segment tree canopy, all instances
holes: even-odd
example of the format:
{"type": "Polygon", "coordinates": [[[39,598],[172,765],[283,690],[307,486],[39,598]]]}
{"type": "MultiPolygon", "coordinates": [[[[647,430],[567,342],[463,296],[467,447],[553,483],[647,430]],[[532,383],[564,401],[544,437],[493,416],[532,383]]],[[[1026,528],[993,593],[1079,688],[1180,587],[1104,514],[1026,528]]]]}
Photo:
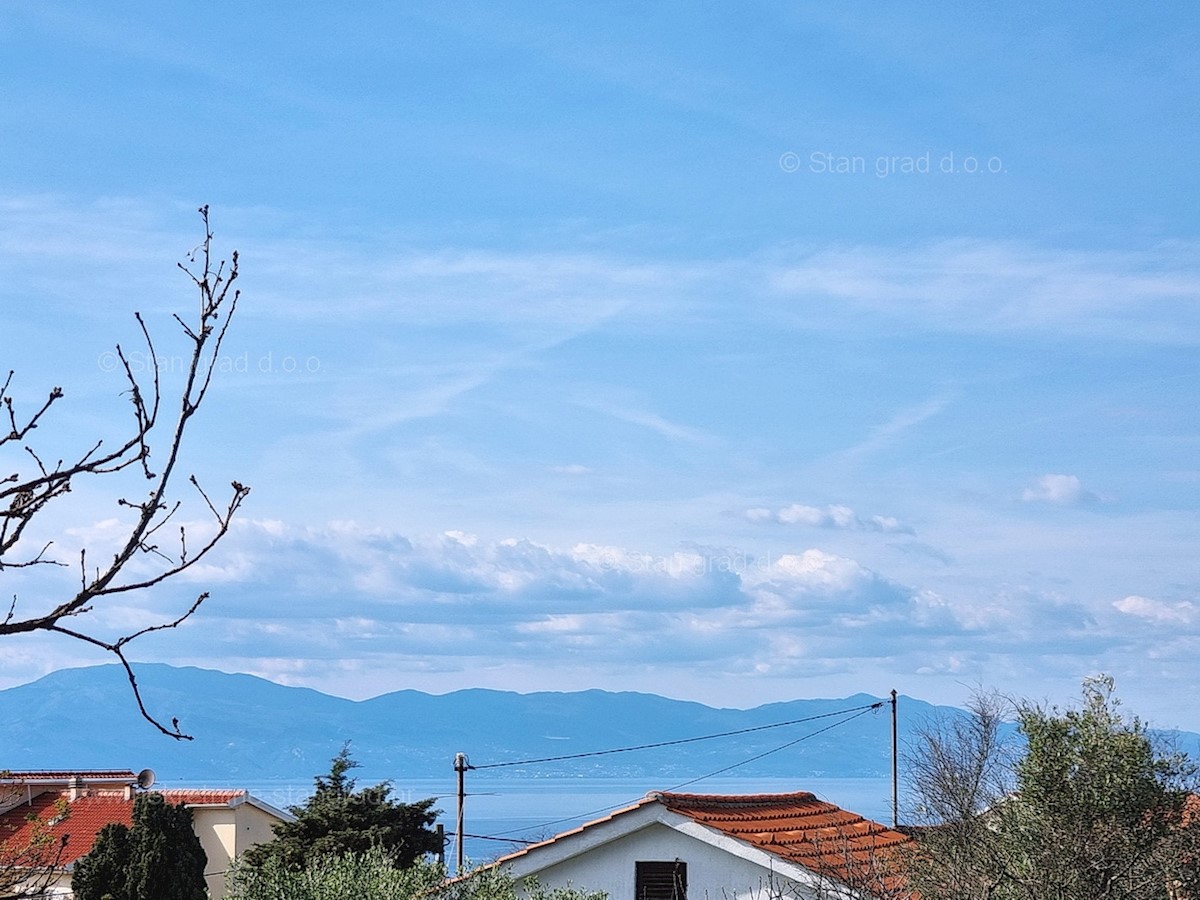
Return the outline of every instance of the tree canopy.
{"type": "Polygon", "coordinates": [[[1198,883],[1198,824],[1188,810],[1195,801],[1197,767],[1187,755],[1161,743],[1140,719],[1122,714],[1110,677],[1085,681],[1080,707],[1066,710],[1025,702],[1014,704],[1023,751],[1002,738],[999,697],[978,698],[969,721],[925,731],[910,758],[918,801],[929,815],[910,863],[912,882],[928,900],[1165,900],[1198,883]]]}
{"type": "Polygon", "coordinates": [[[120,824],[108,824],[101,830],[90,852],[76,864],[71,886],[77,900],[205,900],[207,893],[204,875],[207,858],[194,831],[192,813],[184,804],[170,805],[157,793],[140,794],[135,801],[131,828],[120,824]]]}
{"type": "Polygon", "coordinates": [[[349,746],[344,746],[332,762],[330,774],[315,777],[315,792],[304,804],[290,808],[297,820],[275,826],[275,840],[254,847],[246,854],[246,865],[256,869],[273,860],[287,869],[299,870],[311,861],[352,854],[361,854],[373,849],[384,850],[396,868],[406,869],[426,854],[436,854],[442,850],[441,837],[431,828],[437,816],[433,798],[408,804],[391,798],[391,783],[386,781],[371,787],[356,789],[356,780],[347,774],[359,764],[350,756],[349,746]]]}

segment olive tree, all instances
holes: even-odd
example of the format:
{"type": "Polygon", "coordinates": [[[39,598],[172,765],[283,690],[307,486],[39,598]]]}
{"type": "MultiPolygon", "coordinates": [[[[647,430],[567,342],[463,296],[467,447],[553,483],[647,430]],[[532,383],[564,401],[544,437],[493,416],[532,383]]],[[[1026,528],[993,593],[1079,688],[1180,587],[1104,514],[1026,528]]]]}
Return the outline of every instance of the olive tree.
{"type": "Polygon", "coordinates": [[[421,859],[406,868],[397,868],[393,857],[380,847],[359,853],[312,857],[300,869],[289,868],[276,859],[259,868],[236,864],[229,878],[226,900],[412,900],[606,900],[606,893],[572,888],[544,888],[532,879],[519,881],[498,867],[483,867],[459,878],[448,879],[442,864],[421,859]]]}
{"type": "Polygon", "coordinates": [[[977,699],[967,720],[925,729],[908,756],[914,791],[926,819],[917,830],[919,841],[907,860],[911,882],[927,900],[1166,900],[1197,881],[1197,823],[1187,814],[1198,772],[1190,757],[1161,742],[1142,720],[1122,713],[1111,678],[1101,676],[1084,682],[1080,706],[1066,709],[1018,700],[1011,705],[1023,747],[1005,739],[1001,715],[1003,700],[993,695],[977,699]]]}

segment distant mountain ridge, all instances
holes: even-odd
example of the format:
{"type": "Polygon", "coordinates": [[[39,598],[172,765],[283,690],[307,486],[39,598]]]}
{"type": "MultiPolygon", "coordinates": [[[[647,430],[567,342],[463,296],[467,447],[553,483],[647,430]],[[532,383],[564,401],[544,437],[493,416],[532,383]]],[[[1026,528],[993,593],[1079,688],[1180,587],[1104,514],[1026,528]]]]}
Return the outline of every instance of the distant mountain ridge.
{"type": "MultiPolygon", "coordinates": [[[[659,777],[674,780],[705,775],[731,766],[728,777],[883,777],[891,770],[891,725],[889,704],[863,711],[883,699],[867,695],[770,703],[749,710],[723,709],[641,693],[600,691],[517,693],[474,688],[437,696],[407,689],[357,702],[309,689],[283,686],[255,676],[147,663],[136,668],[146,705],[161,717],[179,716],[182,728],[196,739],[179,743],[161,735],[139,717],[122,668],[116,665],[60,670],[31,683],[0,691],[0,719],[6,726],[0,745],[0,769],[152,768],[170,780],[203,783],[281,781],[311,782],[347,740],[362,766],[360,781],[440,777],[451,771],[456,752],[467,752],[472,764],[481,768],[503,764],[509,777],[659,777]],[[560,756],[661,743],[657,748],[563,760],[560,756]],[[744,732],[710,740],[689,739],[731,732],[744,732]],[[810,721],[776,728],[761,727],[806,719],[810,721]],[[549,759],[555,761],[510,765],[516,761],[549,759]]],[[[904,697],[899,701],[901,745],[918,725],[936,714],[961,712],[904,697]]],[[[1194,745],[1200,736],[1186,735],[1185,749],[1194,745]]]]}

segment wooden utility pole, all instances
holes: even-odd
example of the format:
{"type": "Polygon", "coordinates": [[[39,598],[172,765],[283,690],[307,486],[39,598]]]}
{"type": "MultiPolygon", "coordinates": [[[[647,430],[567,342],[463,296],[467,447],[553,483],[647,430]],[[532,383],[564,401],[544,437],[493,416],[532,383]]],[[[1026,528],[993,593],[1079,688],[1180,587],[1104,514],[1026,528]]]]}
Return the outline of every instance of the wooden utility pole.
{"type": "Polygon", "coordinates": [[[891,689],[891,704],[892,760],[892,820],[893,828],[898,828],[898,759],[897,690],[891,689]]]}
{"type": "Polygon", "coordinates": [[[454,768],[457,774],[457,835],[456,862],[455,875],[461,875],[464,867],[464,818],[465,796],[465,772],[469,767],[468,756],[464,753],[460,752],[455,755],[454,768]]]}

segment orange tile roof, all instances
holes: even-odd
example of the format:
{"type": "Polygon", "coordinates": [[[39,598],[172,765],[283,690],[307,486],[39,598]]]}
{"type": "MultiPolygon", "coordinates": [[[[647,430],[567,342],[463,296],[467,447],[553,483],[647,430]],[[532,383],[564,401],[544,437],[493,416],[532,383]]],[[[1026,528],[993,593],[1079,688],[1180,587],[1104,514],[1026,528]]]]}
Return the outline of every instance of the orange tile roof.
{"type": "MultiPolygon", "coordinates": [[[[56,844],[66,837],[64,850],[59,865],[66,866],[89,852],[100,830],[109,823],[132,824],[132,800],[126,800],[123,792],[100,792],[79,798],[68,804],[68,816],[47,827],[46,832],[56,844]]],[[[54,791],[36,795],[30,803],[23,803],[0,816],[0,843],[15,847],[26,847],[34,833],[35,824],[29,819],[31,815],[44,822],[53,821],[56,801],[65,798],[65,793],[54,791]]]]}
{"type": "Polygon", "coordinates": [[[736,796],[661,793],[651,795],[669,809],[769,853],[820,874],[859,887],[881,887],[893,890],[900,887],[900,879],[886,871],[888,856],[911,840],[908,836],[822,800],[809,792],[736,796]]]}
{"type": "MultiPolygon", "coordinates": [[[[54,821],[56,801],[68,799],[68,791],[50,790],[34,795],[31,801],[24,801],[0,815],[0,843],[14,848],[28,846],[36,826],[30,817],[46,822],[55,821],[44,830],[53,839],[54,846],[67,837],[59,865],[66,867],[89,852],[99,832],[110,822],[132,826],[133,797],[127,797],[123,789],[108,790],[91,788],[86,795],[80,796],[67,804],[67,815],[60,820],[54,821]]],[[[193,806],[230,805],[234,801],[248,796],[245,790],[172,789],[160,792],[168,804],[193,806]]]]}

